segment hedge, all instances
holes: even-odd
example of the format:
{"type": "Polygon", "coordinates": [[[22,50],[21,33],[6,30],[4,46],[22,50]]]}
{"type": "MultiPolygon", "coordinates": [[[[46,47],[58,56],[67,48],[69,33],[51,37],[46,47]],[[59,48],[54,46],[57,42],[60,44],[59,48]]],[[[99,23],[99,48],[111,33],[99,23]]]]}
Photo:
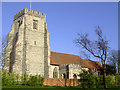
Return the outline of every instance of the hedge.
{"type": "Polygon", "coordinates": [[[9,73],[8,74],[5,70],[3,73],[2,71],[2,85],[5,86],[18,85],[23,85],[36,86],[42,86],[43,84],[44,78],[39,75],[32,76],[32,75],[29,76],[26,74],[20,76],[19,74],[9,73]]]}
{"type": "MultiPolygon", "coordinates": [[[[103,85],[103,75],[95,76],[91,73],[90,73],[87,71],[83,70],[81,74],[79,75],[80,77],[80,81],[82,88],[96,88],[97,85],[103,85]]],[[[106,76],[106,84],[109,85],[120,85],[120,75],[110,75],[110,74],[106,76]]]]}

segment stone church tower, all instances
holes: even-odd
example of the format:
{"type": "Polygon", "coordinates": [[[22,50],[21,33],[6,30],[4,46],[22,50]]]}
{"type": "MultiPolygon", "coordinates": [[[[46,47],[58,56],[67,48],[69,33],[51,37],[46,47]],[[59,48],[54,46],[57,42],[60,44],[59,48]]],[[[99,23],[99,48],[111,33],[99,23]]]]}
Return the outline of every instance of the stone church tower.
{"type": "Polygon", "coordinates": [[[46,18],[46,14],[44,13],[39,12],[31,10],[32,9],[28,10],[27,8],[24,8],[23,10],[18,13],[14,16],[14,23],[12,26],[12,28],[8,35],[8,44],[5,51],[5,57],[3,70],[7,70],[7,72],[12,72],[20,74],[26,74],[24,73],[35,75],[35,74],[39,74],[47,78],[49,78],[50,74],[50,68],[49,70],[50,64],[50,53],[49,38],[49,34],[47,29],[46,18]]]}

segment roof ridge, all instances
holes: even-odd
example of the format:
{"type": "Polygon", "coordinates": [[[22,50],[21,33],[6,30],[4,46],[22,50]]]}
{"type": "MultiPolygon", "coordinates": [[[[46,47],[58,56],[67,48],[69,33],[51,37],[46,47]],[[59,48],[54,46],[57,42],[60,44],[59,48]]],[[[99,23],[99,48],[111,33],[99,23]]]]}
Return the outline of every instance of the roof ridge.
{"type": "Polygon", "coordinates": [[[80,58],[80,56],[72,54],[68,54],[64,53],[55,52],[51,51],[51,52],[60,54],[71,55],[76,56],[80,58]]]}
{"type": "Polygon", "coordinates": [[[83,60],[95,62],[100,62],[98,61],[88,60],[80,58],[83,60]]]}

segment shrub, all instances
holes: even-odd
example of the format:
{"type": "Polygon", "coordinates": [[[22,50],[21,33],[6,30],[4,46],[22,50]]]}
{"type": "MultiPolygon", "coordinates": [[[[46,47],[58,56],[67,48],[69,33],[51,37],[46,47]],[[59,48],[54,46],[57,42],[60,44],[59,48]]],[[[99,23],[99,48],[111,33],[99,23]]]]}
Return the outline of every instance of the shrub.
{"type": "Polygon", "coordinates": [[[119,85],[120,85],[120,75],[118,73],[115,77],[115,83],[119,85]]]}
{"type": "Polygon", "coordinates": [[[27,85],[27,83],[29,79],[28,75],[26,73],[23,75],[21,75],[21,82],[19,82],[23,85],[27,85]]]}
{"type": "Polygon", "coordinates": [[[28,75],[25,73],[24,76],[24,80],[23,78],[24,83],[22,84],[26,85],[29,79],[28,75]]]}
{"type": "Polygon", "coordinates": [[[20,83],[20,75],[18,74],[17,73],[15,77],[16,83],[16,85],[19,85],[20,83]]]}
{"type": "Polygon", "coordinates": [[[96,87],[95,84],[95,78],[92,74],[87,71],[83,70],[83,72],[79,75],[81,79],[80,80],[80,81],[82,88],[95,88],[96,87]]]}
{"type": "Polygon", "coordinates": [[[15,74],[13,73],[9,73],[8,76],[8,85],[15,85],[16,84],[15,81],[16,83],[15,78],[15,74]]]}
{"type": "Polygon", "coordinates": [[[39,75],[34,75],[36,76],[30,76],[30,77],[27,84],[31,86],[34,86],[43,85],[43,83],[44,79],[39,75]]]}
{"type": "Polygon", "coordinates": [[[103,76],[101,75],[97,76],[95,76],[95,81],[96,85],[103,85],[103,76]]]}
{"type": "Polygon", "coordinates": [[[41,75],[38,75],[38,81],[40,86],[42,86],[44,81],[44,79],[45,78],[41,77],[41,75]]]}
{"type": "Polygon", "coordinates": [[[95,78],[95,83],[96,85],[100,85],[101,83],[100,76],[94,76],[95,78]]]}
{"type": "Polygon", "coordinates": [[[15,81],[16,83],[15,78],[15,74],[13,73],[8,73],[5,71],[3,71],[2,74],[2,85],[6,85],[4,86],[9,85],[15,85],[16,84],[15,81]]]}
{"type": "Polygon", "coordinates": [[[30,86],[36,86],[37,82],[37,77],[33,76],[30,76],[30,77],[27,84],[30,86]]]}
{"type": "Polygon", "coordinates": [[[23,85],[24,85],[24,75],[21,75],[20,78],[20,84],[23,85]]]}
{"type": "Polygon", "coordinates": [[[2,74],[2,85],[5,85],[5,87],[8,83],[8,76],[6,75],[8,75],[6,71],[3,71],[2,74]]]}
{"type": "Polygon", "coordinates": [[[5,70],[3,73],[2,71],[2,85],[4,86],[17,85],[21,85],[19,84],[23,85],[27,85],[34,86],[43,85],[44,78],[43,78],[39,75],[32,76],[32,75],[29,76],[26,74],[20,76],[19,74],[9,73],[8,74],[5,70]]]}
{"type": "MultiPolygon", "coordinates": [[[[110,74],[106,76],[106,83],[107,85],[111,85],[115,84],[115,76],[114,75],[110,75],[110,74]]],[[[96,85],[103,85],[103,75],[98,75],[100,76],[96,76],[95,81],[96,79],[96,85]]]]}
{"type": "Polygon", "coordinates": [[[106,76],[106,83],[107,85],[111,85],[115,84],[115,76],[114,75],[110,75],[110,74],[106,76]]]}

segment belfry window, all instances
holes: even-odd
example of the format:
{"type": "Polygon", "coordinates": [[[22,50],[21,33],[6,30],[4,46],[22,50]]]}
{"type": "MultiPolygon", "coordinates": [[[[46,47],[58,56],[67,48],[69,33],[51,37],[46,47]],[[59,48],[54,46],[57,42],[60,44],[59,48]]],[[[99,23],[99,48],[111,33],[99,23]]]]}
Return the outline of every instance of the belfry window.
{"type": "Polygon", "coordinates": [[[37,29],[38,23],[38,21],[37,20],[33,20],[33,29],[37,29]]]}
{"type": "Polygon", "coordinates": [[[56,66],[53,71],[53,78],[58,78],[58,74],[56,66]]]}
{"type": "Polygon", "coordinates": [[[19,20],[18,23],[19,28],[20,27],[22,23],[23,22],[19,20]]]}
{"type": "Polygon", "coordinates": [[[34,41],[34,45],[36,45],[36,41],[34,41]]]}

